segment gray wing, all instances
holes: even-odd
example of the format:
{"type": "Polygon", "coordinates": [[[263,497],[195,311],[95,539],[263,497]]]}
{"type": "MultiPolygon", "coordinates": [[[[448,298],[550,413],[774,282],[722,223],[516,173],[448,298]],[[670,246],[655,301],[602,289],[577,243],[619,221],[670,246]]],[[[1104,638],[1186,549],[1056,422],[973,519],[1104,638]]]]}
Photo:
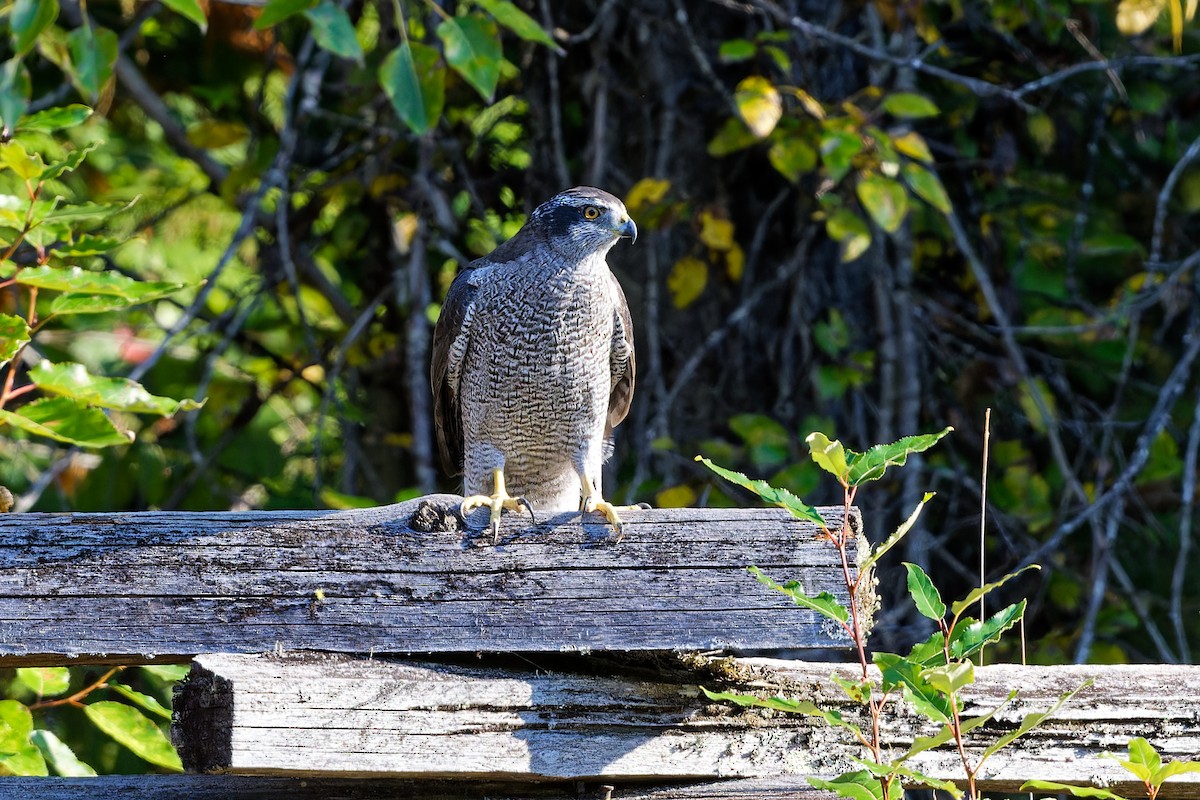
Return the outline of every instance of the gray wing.
{"type": "Polygon", "coordinates": [[[450,475],[460,475],[463,470],[464,444],[459,383],[463,359],[470,344],[472,309],[478,285],[490,267],[503,268],[505,264],[518,260],[536,244],[524,228],[488,255],[469,263],[455,278],[449,290],[433,334],[431,365],[431,381],[434,398],[434,424],[441,462],[450,475]]]}
{"type": "Polygon", "coordinates": [[[455,342],[468,333],[465,327],[477,288],[471,281],[473,270],[473,263],[459,273],[451,285],[433,333],[431,368],[431,381],[434,398],[433,412],[436,437],[443,466],[450,475],[462,473],[463,441],[461,402],[458,381],[464,347],[455,347],[455,342]]]}
{"type": "Polygon", "coordinates": [[[605,429],[606,440],[612,436],[612,431],[627,415],[631,405],[634,389],[636,368],[632,319],[625,295],[615,276],[610,271],[609,276],[612,286],[616,307],[614,315],[614,328],[610,356],[611,386],[605,429]]]}

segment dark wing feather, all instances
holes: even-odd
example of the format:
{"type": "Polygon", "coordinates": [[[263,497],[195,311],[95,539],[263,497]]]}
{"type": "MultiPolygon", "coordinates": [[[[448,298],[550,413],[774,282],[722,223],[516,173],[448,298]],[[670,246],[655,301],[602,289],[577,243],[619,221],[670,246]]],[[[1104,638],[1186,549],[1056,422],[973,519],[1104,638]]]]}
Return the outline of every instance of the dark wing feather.
{"type": "Polygon", "coordinates": [[[633,326],[628,303],[619,282],[610,271],[609,275],[612,285],[616,307],[611,363],[613,367],[612,381],[605,430],[605,440],[612,436],[613,429],[627,416],[633,398],[636,368],[634,345],[633,326]]]}
{"type": "Polygon", "coordinates": [[[450,475],[462,473],[463,438],[460,394],[449,383],[450,353],[452,345],[462,331],[462,326],[477,289],[470,281],[473,264],[462,270],[452,283],[433,333],[431,367],[431,381],[434,398],[433,410],[436,437],[443,466],[450,475]]]}

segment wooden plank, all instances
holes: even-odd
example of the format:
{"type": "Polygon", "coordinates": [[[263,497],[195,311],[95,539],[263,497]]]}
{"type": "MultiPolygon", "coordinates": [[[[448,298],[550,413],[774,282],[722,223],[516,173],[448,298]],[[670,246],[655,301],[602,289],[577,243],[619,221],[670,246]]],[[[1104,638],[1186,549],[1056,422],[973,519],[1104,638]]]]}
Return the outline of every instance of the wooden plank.
{"type": "MultiPolygon", "coordinates": [[[[754,563],[782,578],[798,578],[813,592],[827,590],[847,600],[834,547],[816,538],[816,529],[778,509],[687,509],[630,511],[620,544],[600,517],[581,522],[579,514],[560,514],[530,526],[527,518],[507,514],[497,545],[486,531],[460,529],[452,510],[460,497],[437,495],[395,506],[336,512],[57,514],[0,514],[0,665],[72,663],[72,659],[122,661],[175,660],[203,652],[263,652],[298,649],[364,653],[560,651],[744,648],[810,649],[848,646],[844,633],[748,577],[743,567],[754,563]]],[[[840,525],[841,508],[824,510],[828,519],[840,525]]],[[[875,598],[864,597],[865,620],[875,598]]]]}
{"type": "MultiPolygon", "coordinates": [[[[851,757],[862,754],[844,736],[812,718],[727,707],[704,700],[696,684],[735,686],[805,698],[854,718],[860,713],[827,678],[835,668],[849,678],[854,672],[846,667],[764,659],[711,660],[681,655],[673,666],[659,657],[651,671],[631,669],[618,658],[578,657],[567,662],[529,660],[486,666],[309,655],[281,657],[226,655],[202,656],[177,694],[175,739],[188,769],[264,775],[427,777],[508,781],[573,780],[662,783],[738,777],[780,780],[798,786],[807,775],[831,776],[853,768],[851,757]]],[[[1038,667],[992,666],[977,669],[978,683],[965,693],[967,716],[992,709],[1013,687],[1021,690],[1019,701],[976,731],[972,741],[980,749],[1014,728],[1024,714],[1049,707],[1062,692],[1093,682],[1044,725],[989,761],[979,781],[989,791],[1013,791],[1030,777],[1080,784],[1098,781],[1118,791],[1137,793],[1139,788],[1105,752],[1122,750],[1130,737],[1145,736],[1169,758],[1192,758],[1200,749],[1200,667],[1038,667]]],[[[884,725],[887,746],[901,753],[917,735],[931,735],[935,729],[902,708],[884,725]]],[[[936,777],[962,780],[962,767],[955,750],[944,748],[921,756],[911,764],[936,777]]],[[[1171,795],[1200,797],[1198,776],[1181,776],[1171,795]]]]}
{"type": "Polygon", "coordinates": [[[0,796],[33,800],[207,800],[419,800],[773,800],[785,796],[793,800],[833,800],[833,793],[816,791],[802,781],[721,780],[699,784],[644,787],[588,782],[556,782],[526,785],[371,778],[266,777],[227,775],[151,775],[143,776],[106,776],[76,779],[3,777],[0,796]]]}

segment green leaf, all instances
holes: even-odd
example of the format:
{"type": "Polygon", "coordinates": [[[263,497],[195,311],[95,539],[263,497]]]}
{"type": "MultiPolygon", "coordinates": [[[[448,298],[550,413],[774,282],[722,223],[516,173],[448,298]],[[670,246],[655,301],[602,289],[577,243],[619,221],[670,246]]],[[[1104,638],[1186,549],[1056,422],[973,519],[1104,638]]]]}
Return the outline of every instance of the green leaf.
{"type": "Polygon", "coordinates": [[[909,562],[903,562],[907,572],[907,586],[919,612],[924,616],[933,620],[942,620],[946,612],[946,607],[937,589],[923,569],[919,565],[909,562]]]}
{"type": "Polygon", "coordinates": [[[81,234],[73,242],[57,244],[53,249],[53,254],[59,257],[78,257],[99,255],[110,251],[124,244],[126,240],[88,234],[81,234]]]}
{"type": "Polygon", "coordinates": [[[10,24],[14,46],[17,55],[24,56],[33,49],[39,35],[54,22],[58,15],[59,9],[58,0],[16,0],[10,11],[10,24]]]}
{"type": "Polygon", "coordinates": [[[762,584],[789,596],[796,604],[809,609],[838,623],[845,624],[850,619],[849,611],[837,601],[835,597],[828,592],[822,592],[815,596],[810,595],[798,581],[791,580],[781,584],[766,575],[757,566],[751,566],[746,569],[762,584]]]}
{"type": "Polygon", "coordinates": [[[1123,796],[1109,790],[1088,786],[1078,786],[1043,780],[1027,780],[1019,787],[1022,792],[1028,791],[1033,792],[1043,792],[1051,794],[1070,794],[1077,797],[1090,798],[1097,800],[1127,800],[1123,796]]]}
{"type": "Polygon", "coordinates": [[[0,65],[0,124],[9,131],[13,130],[27,108],[31,90],[31,85],[28,71],[17,55],[0,65]]]}
{"type": "Polygon", "coordinates": [[[902,781],[894,781],[889,784],[888,797],[884,797],[881,781],[865,769],[855,772],[847,773],[831,780],[817,777],[808,777],[808,782],[815,788],[830,791],[848,800],[900,800],[903,796],[902,781]]]}
{"type": "Polygon", "coordinates": [[[1177,775],[1182,774],[1200,773],[1200,762],[1190,761],[1173,760],[1168,762],[1155,772],[1151,779],[1152,785],[1160,786],[1168,779],[1177,775]]]}
{"type": "Polygon", "coordinates": [[[119,46],[118,36],[114,31],[104,28],[93,29],[86,23],[67,34],[67,41],[72,60],[70,71],[75,85],[86,99],[94,101],[112,76],[113,66],[118,56],[119,46]]]}
{"type": "Polygon", "coordinates": [[[31,740],[33,729],[33,721],[31,712],[26,706],[15,700],[0,700],[0,775],[35,776],[48,776],[47,766],[40,750],[31,740]]]}
{"type": "Polygon", "coordinates": [[[926,669],[923,673],[924,678],[932,688],[941,693],[947,695],[958,692],[963,688],[973,683],[975,679],[974,664],[969,660],[964,660],[955,663],[943,665],[926,669]]]}
{"type": "Polygon", "coordinates": [[[735,63],[747,60],[753,57],[756,51],[755,44],[745,39],[738,39],[723,41],[718,48],[718,58],[723,63],[735,63]]]}
{"type": "Polygon", "coordinates": [[[753,134],[759,139],[764,138],[770,134],[782,116],[782,100],[779,92],[769,80],[760,76],[750,76],[740,81],[734,92],[734,101],[742,119],[753,134]]]}
{"type": "Polygon", "coordinates": [[[907,195],[902,185],[895,180],[879,174],[874,174],[861,178],[856,187],[856,193],[863,206],[874,221],[886,232],[893,233],[898,230],[908,213],[907,195]]]}
{"type": "Polygon", "coordinates": [[[910,119],[929,117],[939,115],[939,110],[935,104],[927,98],[918,94],[901,92],[888,94],[884,99],[882,104],[884,109],[895,117],[910,119]]]}
{"type": "Polygon", "coordinates": [[[163,4],[177,13],[191,21],[199,27],[201,31],[207,31],[207,20],[203,9],[196,0],[162,0],[163,4]]]}
{"type": "Polygon", "coordinates": [[[1074,689],[1061,694],[1055,703],[1045,711],[1027,714],[1016,729],[1005,734],[985,749],[978,763],[980,765],[988,758],[1037,727],[1056,712],[1065,703],[1077,693],[1084,688],[1092,685],[1093,681],[1090,678],[1074,689]]]}
{"type": "Polygon", "coordinates": [[[379,69],[378,78],[398,117],[416,134],[424,134],[436,124],[444,97],[444,71],[439,71],[440,82],[436,84],[427,83],[418,76],[414,56],[423,45],[411,45],[406,42],[396,47],[384,60],[379,69]],[[441,99],[436,103],[437,113],[431,113],[434,99],[426,92],[431,89],[441,93],[441,99]]]}
{"type": "Polygon", "coordinates": [[[56,397],[36,400],[20,407],[19,413],[0,409],[0,425],[8,424],[36,435],[84,447],[98,448],[128,444],[132,439],[132,435],[120,432],[102,410],[90,407],[69,398],[56,397]]]}
{"type": "Polygon", "coordinates": [[[104,271],[89,271],[79,267],[65,268],[42,266],[24,269],[15,277],[16,283],[56,291],[110,295],[139,302],[144,302],[163,297],[194,285],[184,283],[140,281],[110,270],[104,271]]]}
{"type": "Polygon", "coordinates": [[[98,728],[148,762],[171,771],[182,772],[182,766],[179,757],[162,731],[136,708],[114,701],[99,701],[83,706],[85,714],[98,728]]]}
{"type": "Polygon", "coordinates": [[[17,125],[17,131],[34,131],[50,133],[55,133],[67,128],[78,126],[91,117],[93,110],[87,106],[80,104],[70,104],[70,105],[46,109],[22,118],[17,125]]]}
{"type": "Polygon", "coordinates": [[[499,72],[502,53],[497,28],[494,22],[473,15],[446,19],[437,26],[437,34],[442,41],[446,60],[479,94],[486,101],[491,103],[499,78],[499,72]]]}
{"type": "Polygon", "coordinates": [[[477,4],[495,18],[499,24],[507,28],[523,39],[544,45],[560,55],[564,56],[565,52],[543,27],[509,0],[475,0],[477,4]]]}
{"type": "Polygon", "coordinates": [[[901,167],[902,174],[909,187],[921,198],[934,208],[948,215],[952,209],[950,200],[938,176],[930,170],[916,163],[906,162],[901,167]]]}
{"type": "Polygon", "coordinates": [[[4,314],[0,314],[0,367],[8,363],[30,339],[30,330],[25,320],[20,317],[4,314]]]}
{"type": "Polygon", "coordinates": [[[855,260],[863,254],[869,247],[871,240],[870,230],[864,220],[858,215],[848,209],[842,208],[827,215],[826,222],[827,234],[841,245],[841,261],[845,263],[855,260]]]}
{"type": "Polygon", "coordinates": [[[166,664],[162,665],[144,665],[136,668],[141,671],[147,673],[153,677],[153,679],[163,683],[170,683],[177,682],[184,679],[189,673],[191,668],[189,664],[166,664]]]}
{"type": "Polygon", "coordinates": [[[986,645],[999,641],[1003,633],[1013,627],[1023,616],[1026,606],[1025,599],[1008,606],[981,622],[970,618],[962,618],[952,631],[949,644],[952,655],[957,658],[967,658],[972,656],[986,645]]]}
{"type": "Polygon", "coordinates": [[[269,0],[254,24],[255,30],[261,30],[270,27],[291,16],[316,6],[321,0],[269,0]]]}
{"type": "Polygon", "coordinates": [[[852,453],[848,458],[850,467],[848,475],[849,486],[858,486],[866,482],[877,480],[885,474],[887,468],[893,466],[903,466],[909,454],[922,452],[930,448],[951,431],[953,427],[947,427],[936,433],[904,437],[894,443],[875,445],[862,454],[852,453]]]}
{"type": "Polygon", "coordinates": [[[696,460],[702,463],[711,470],[727,480],[753,492],[765,501],[787,509],[796,518],[808,521],[823,527],[826,523],[815,508],[805,503],[786,489],[772,487],[766,481],[749,479],[742,473],[725,469],[714,464],[706,458],[697,455],[696,460]]]}
{"type": "Polygon", "coordinates": [[[1122,767],[1136,777],[1139,781],[1150,782],[1154,773],[1162,767],[1161,757],[1155,748],[1144,737],[1132,737],[1127,744],[1128,754],[1128,760],[1118,759],[1115,755],[1108,754],[1120,763],[1122,767]]]}
{"type": "Polygon", "coordinates": [[[138,383],[129,379],[92,376],[83,365],[69,362],[55,363],[44,360],[28,372],[31,381],[46,393],[69,397],[92,406],[114,409],[136,413],[146,413],[169,417],[181,410],[194,410],[204,405],[191,400],[176,400],[151,394],[138,383]]]}
{"type": "Polygon", "coordinates": [[[868,680],[863,679],[857,680],[849,680],[842,678],[836,674],[832,674],[829,678],[841,688],[848,698],[853,702],[861,704],[865,704],[869,702],[872,695],[872,683],[868,680]]]}
{"type": "Polygon", "coordinates": [[[354,26],[345,10],[330,0],[323,0],[318,5],[303,12],[311,24],[313,38],[321,48],[343,58],[363,64],[363,52],[356,36],[354,26]]]}
{"type": "Polygon", "coordinates": [[[0,144],[0,163],[12,170],[23,181],[34,181],[39,177],[44,167],[44,163],[38,153],[28,153],[19,141],[10,141],[0,144]]]}
{"type": "Polygon", "coordinates": [[[714,157],[721,157],[746,148],[757,143],[759,139],[753,134],[740,117],[731,117],[726,119],[721,128],[708,144],[707,149],[708,154],[714,157]]]}
{"type": "Polygon", "coordinates": [[[171,710],[162,706],[156,698],[133,689],[123,684],[109,682],[108,687],[143,709],[168,721],[172,720],[172,714],[171,710]]]}
{"type": "Polygon", "coordinates": [[[952,716],[952,708],[948,697],[934,688],[925,677],[928,668],[920,664],[892,653],[878,652],[872,654],[873,662],[880,670],[883,691],[888,692],[901,687],[905,698],[918,712],[935,722],[948,723],[952,716]]]}
{"type": "Polygon", "coordinates": [[[811,458],[817,466],[835,476],[840,482],[844,482],[849,472],[845,449],[838,440],[831,440],[823,433],[818,431],[809,434],[805,441],[809,445],[811,458]]]}
{"type": "Polygon", "coordinates": [[[100,142],[92,142],[79,149],[70,152],[64,160],[45,166],[37,180],[44,181],[53,180],[68,172],[73,172],[81,164],[88,154],[99,146],[100,142]]]}
{"type": "Polygon", "coordinates": [[[46,667],[42,668],[19,668],[15,671],[17,680],[36,694],[39,698],[48,697],[53,697],[63,694],[68,690],[70,682],[70,674],[68,669],[64,667],[46,667]]]}
{"type": "Polygon", "coordinates": [[[881,543],[870,555],[860,567],[860,573],[865,573],[901,540],[915,524],[926,504],[934,497],[935,493],[926,493],[910,515],[885,542],[881,543]]]}
{"type": "Polygon", "coordinates": [[[951,781],[934,778],[898,763],[880,764],[856,757],[852,757],[853,761],[877,777],[886,777],[893,776],[904,778],[905,786],[919,785],[948,792],[956,799],[961,798],[964,793],[958,786],[951,781]]]}
{"type": "Polygon", "coordinates": [[[95,777],[97,773],[94,768],[79,759],[67,744],[63,742],[52,732],[48,730],[34,730],[31,735],[31,741],[41,752],[43,756],[57,775],[63,777],[95,777]]]}
{"type": "Polygon", "coordinates": [[[961,613],[977,603],[979,599],[1023,573],[1031,569],[1041,569],[1040,565],[1031,564],[1015,572],[1006,575],[996,581],[974,589],[962,599],[954,602],[951,606],[951,612],[957,618],[961,613]]]}
{"type": "Polygon", "coordinates": [[[756,468],[765,469],[778,466],[788,458],[790,437],[786,429],[777,421],[765,415],[759,414],[740,414],[730,419],[728,424],[733,431],[739,435],[748,447],[750,458],[756,468]]]}
{"type": "Polygon", "coordinates": [[[807,173],[812,171],[816,167],[817,161],[817,153],[809,143],[798,135],[783,136],[774,142],[768,152],[768,160],[774,168],[790,182],[795,183],[807,173]]]}
{"type": "Polygon", "coordinates": [[[819,149],[822,161],[829,173],[830,180],[835,184],[841,181],[853,166],[853,160],[865,147],[862,137],[853,131],[839,130],[825,130],[822,136],[819,149]]]}
{"type": "Polygon", "coordinates": [[[702,686],[701,690],[710,700],[730,702],[743,707],[753,707],[766,708],[778,711],[822,718],[828,725],[856,732],[860,731],[857,725],[844,719],[837,710],[824,710],[807,700],[794,700],[776,696],[768,698],[760,698],[754,695],[740,694],[725,692],[713,692],[702,686]]]}

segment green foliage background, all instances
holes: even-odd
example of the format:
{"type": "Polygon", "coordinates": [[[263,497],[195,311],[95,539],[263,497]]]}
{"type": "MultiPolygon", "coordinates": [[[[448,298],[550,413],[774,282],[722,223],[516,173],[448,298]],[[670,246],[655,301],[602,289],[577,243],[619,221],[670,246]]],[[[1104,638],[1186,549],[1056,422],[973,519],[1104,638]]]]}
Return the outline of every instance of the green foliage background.
{"type": "MultiPolygon", "coordinates": [[[[892,531],[929,489],[939,493],[902,549],[954,597],[978,581],[984,410],[990,408],[987,576],[1042,562],[1010,589],[1030,598],[1026,629],[1034,661],[1189,661],[1198,630],[1190,553],[1200,441],[1200,315],[1195,276],[1200,260],[1200,37],[1179,2],[731,2],[688,0],[269,1],[264,5],[174,0],[157,3],[19,0],[0,10],[0,115],[7,139],[28,115],[80,103],[96,110],[84,123],[15,137],[50,164],[92,147],[85,160],[46,185],[67,204],[112,203],[100,229],[70,227],[67,241],[86,233],[128,243],[71,260],[72,265],[186,288],[121,311],[57,317],[38,332],[28,352],[102,376],[135,376],[153,395],[207,403],[163,417],[110,408],[108,419],[135,442],[101,449],[75,447],[0,426],[0,478],[23,511],[336,507],[387,502],[455,485],[435,469],[427,374],[430,327],[457,267],[512,235],[535,204],[571,184],[596,184],[625,197],[643,236],[610,257],[634,308],[640,372],[632,417],[620,428],[607,482],[614,499],[668,505],[745,503],[691,458],[698,452],[819,503],[837,497],[800,450],[813,429],[859,448],[952,424],[957,432],[864,501],[870,531],[892,531]]],[[[879,643],[924,636],[928,623],[902,604],[904,574],[883,572],[879,643]]],[[[25,316],[27,289],[0,277],[0,315],[25,316]]],[[[7,253],[4,277],[48,258],[28,242],[7,253]]],[[[18,389],[31,382],[29,353],[0,370],[18,389]]],[[[41,393],[30,390],[4,405],[13,414],[41,393]]]]}

